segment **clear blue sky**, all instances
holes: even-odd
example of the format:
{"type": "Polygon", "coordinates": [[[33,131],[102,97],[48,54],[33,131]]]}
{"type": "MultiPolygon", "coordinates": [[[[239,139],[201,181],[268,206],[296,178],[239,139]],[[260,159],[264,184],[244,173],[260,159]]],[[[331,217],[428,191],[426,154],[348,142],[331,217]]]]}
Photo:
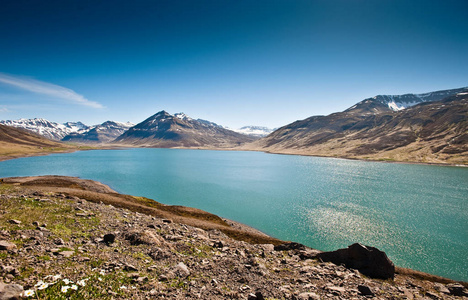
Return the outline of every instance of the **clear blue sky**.
{"type": "Polygon", "coordinates": [[[11,119],[41,117],[58,122],[81,120],[90,125],[110,120],[138,122],[163,109],[173,113],[179,112],[235,128],[247,125],[281,126],[313,115],[327,114],[345,109],[365,98],[381,94],[419,93],[468,85],[468,0],[419,1],[403,0],[310,0],[306,1],[244,0],[148,1],[50,0],[2,0],[0,7],[0,119],[11,119]]]}

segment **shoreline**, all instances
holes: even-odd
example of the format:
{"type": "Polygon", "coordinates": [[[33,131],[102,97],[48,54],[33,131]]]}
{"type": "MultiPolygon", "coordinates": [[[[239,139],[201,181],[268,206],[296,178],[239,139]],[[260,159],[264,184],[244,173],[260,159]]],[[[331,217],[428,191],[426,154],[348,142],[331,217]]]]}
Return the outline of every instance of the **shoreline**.
{"type": "MultiPolygon", "coordinates": [[[[100,182],[92,180],[66,176],[45,175],[45,176],[10,177],[0,178],[0,184],[10,184],[15,186],[38,190],[42,192],[57,193],[62,193],[72,197],[82,198],[97,204],[103,204],[128,209],[134,212],[164,218],[176,223],[184,224],[207,230],[219,230],[231,238],[238,240],[245,241],[251,244],[268,244],[279,245],[287,242],[270,236],[257,229],[239,222],[222,217],[194,208],[175,205],[169,205],[163,204],[151,199],[122,194],[117,192],[109,186],[100,182]],[[155,208],[163,212],[154,213],[155,208]],[[188,220],[191,218],[195,220],[188,220]]],[[[458,282],[468,288],[468,282],[460,281],[407,268],[395,266],[395,273],[433,282],[445,283],[453,283],[458,282]]],[[[315,251],[324,252],[319,250],[307,247],[315,251]]]]}
{"type": "Polygon", "coordinates": [[[51,154],[71,153],[81,151],[104,150],[115,150],[147,148],[158,149],[174,149],[197,150],[226,151],[236,151],[255,152],[259,152],[268,154],[297,156],[322,158],[337,159],[356,161],[367,162],[398,164],[419,165],[438,166],[455,167],[468,168],[468,164],[445,163],[431,162],[403,161],[379,159],[370,159],[334,156],[329,156],[313,154],[278,152],[256,149],[227,148],[205,147],[207,148],[199,147],[173,147],[169,148],[151,147],[143,147],[119,145],[114,146],[112,145],[103,145],[105,146],[88,149],[72,149],[63,151],[51,152],[44,152],[24,154],[9,156],[0,156],[0,162],[20,158],[40,156],[47,156],[51,154]]]}

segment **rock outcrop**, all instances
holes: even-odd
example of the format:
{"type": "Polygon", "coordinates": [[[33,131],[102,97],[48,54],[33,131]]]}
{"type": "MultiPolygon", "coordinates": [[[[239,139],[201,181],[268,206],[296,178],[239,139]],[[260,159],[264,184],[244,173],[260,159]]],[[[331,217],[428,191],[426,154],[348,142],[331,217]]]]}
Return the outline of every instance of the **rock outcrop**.
{"type": "Polygon", "coordinates": [[[333,262],[338,265],[342,264],[346,265],[346,267],[358,270],[365,275],[373,278],[390,279],[394,279],[395,273],[395,267],[385,253],[376,248],[355,243],[347,248],[329,252],[324,252],[317,255],[317,257],[323,261],[333,262]]]}

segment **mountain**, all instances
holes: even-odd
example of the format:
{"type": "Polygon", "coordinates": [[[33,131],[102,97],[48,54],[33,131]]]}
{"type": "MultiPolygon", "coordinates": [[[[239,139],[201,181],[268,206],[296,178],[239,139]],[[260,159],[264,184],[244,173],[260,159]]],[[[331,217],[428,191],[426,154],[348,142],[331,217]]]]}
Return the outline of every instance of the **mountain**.
{"type": "MultiPolygon", "coordinates": [[[[375,101],[367,99],[344,111],[326,116],[315,116],[284,126],[266,137],[249,145],[249,149],[281,153],[386,160],[450,163],[468,164],[468,91],[465,87],[461,92],[447,97],[439,101],[425,101],[404,109],[393,111],[388,104],[381,102],[384,97],[373,97],[375,101]]],[[[432,97],[439,96],[441,92],[433,92],[432,97]]],[[[395,99],[411,99],[401,96],[392,98],[395,99]]]]}
{"type": "Polygon", "coordinates": [[[114,140],[125,132],[135,124],[127,122],[128,123],[123,123],[111,121],[107,121],[102,124],[90,127],[88,130],[79,132],[72,133],[64,137],[62,141],[70,142],[87,143],[108,143],[114,140]]]}
{"type": "Polygon", "coordinates": [[[67,146],[50,140],[42,136],[30,132],[23,129],[2,125],[0,125],[0,160],[5,159],[48,152],[61,151],[66,150],[67,146]]]}
{"type": "Polygon", "coordinates": [[[122,144],[139,146],[169,148],[170,147],[231,147],[255,140],[253,138],[224,128],[221,126],[209,121],[198,119],[193,119],[182,113],[171,115],[165,111],[161,111],[131,128],[115,140],[115,143],[122,144]]]}
{"type": "Polygon", "coordinates": [[[267,127],[259,126],[245,126],[238,129],[230,129],[236,132],[258,138],[267,136],[269,134],[275,130],[267,127]]]}
{"type": "Polygon", "coordinates": [[[49,121],[45,119],[39,118],[34,119],[26,119],[12,120],[0,121],[0,125],[1,124],[18,128],[22,128],[36,133],[49,139],[59,141],[69,134],[82,132],[88,129],[89,127],[80,122],[69,122],[62,124],[57,123],[49,121]]]}
{"type": "Polygon", "coordinates": [[[374,97],[365,99],[345,111],[346,112],[352,112],[356,113],[359,112],[364,115],[375,114],[393,111],[399,111],[417,104],[427,102],[438,101],[450,96],[465,92],[468,92],[468,87],[453,89],[436,91],[427,93],[419,94],[389,95],[378,95],[374,97]]]}

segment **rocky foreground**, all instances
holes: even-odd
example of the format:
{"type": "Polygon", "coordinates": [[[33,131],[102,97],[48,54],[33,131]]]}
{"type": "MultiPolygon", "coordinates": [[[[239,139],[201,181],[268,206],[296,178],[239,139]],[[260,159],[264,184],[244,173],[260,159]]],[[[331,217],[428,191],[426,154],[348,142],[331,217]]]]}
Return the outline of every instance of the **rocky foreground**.
{"type": "MultiPolygon", "coordinates": [[[[288,243],[265,237],[254,230],[247,230],[238,224],[215,218],[208,214],[176,207],[154,206],[145,211],[140,206],[143,202],[139,198],[117,194],[104,185],[83,180],[52,177],[47,180],[36,178],[31,180],[17,179],[2,179],[0,186],[0,299],[32,298],[37,299],[417,299],[468,299],[467,290],[462,284],[424,274],[396,269],[396,273],[388,273],[394,265],[376,267],[384,273],[370,273],[365,268],[360,271],[350,268],[346,260],[340,265],[325,261],[345,257],[354,246],[359,252],[373,249],[354,244],[347,250],[323,253],[294,243],[288,243]]],[[[376,261],[369,267],[375,267],[376,261]]]]}

